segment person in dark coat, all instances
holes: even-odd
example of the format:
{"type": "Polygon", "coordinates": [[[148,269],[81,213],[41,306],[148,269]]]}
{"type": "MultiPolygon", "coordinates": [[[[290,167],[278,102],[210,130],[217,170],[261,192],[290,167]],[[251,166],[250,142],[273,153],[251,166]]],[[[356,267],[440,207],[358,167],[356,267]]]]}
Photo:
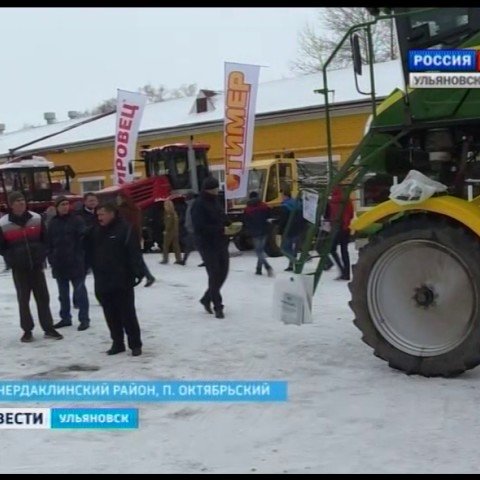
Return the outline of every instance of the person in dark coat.
{"type": "MultiPolygon", "coordinates": [[[[303,209],[301,199],[294,199],[288,191],[284,191],[283,194],[283,198],[281,206],[279,221],[279,229],[283,236],[282,241],[282,248],[293,257],[296,257],[299,250],[302,237],[306,226],[306,222],[303,217],[303,209]],[[288,225],[289,219],[292,214],[292,219],[288,225]]],[[[289,264],[285,271],[293,271],[293,264],[292,260],[289,260],[289,264]]]]}
{"type": "Polygon", "coordinates": [[[81,216],[85,222],[88,229],[98,224],[98,219],[96,213],[96,209],[99,203],[98,198],[96,194],[92,192],[88,192],[84,194],[83,201],[83,206],[78,210],[77,214],[81,216]]]}
{"type": "MultiPolygon", "coordinates": [[[[83,197],[83,205],[80,206],[79,210],[75,210],[75,213],[80,216],[84,221],[87,228],[87,232],[94,227],[98,225],[98,220],[96,212],[97,207],[99,203],[98,198],[96,194],[92,192],[86,192],[83,197]]],[[[91,271],[91,265],[88,264],[88,259],[86,259],[86,263],[85,268],[87,276],[91,271]]],[[[78,308],[75,296],[73,299],[74,304],[74,308],[78,308]]]]}
{"type": "Polygon", "coordinates": [[[52,269],[52,275],[56,280],[59,292],[60,310],[60,322],[54,325],[56,329],[72,325],[72,321],[70,297],[70,282],[73,288],[73,296],[79,311],[78,319],[80,323],[78,330],[83,331],[89,328],[90,323],[89,314],[89,302],[85,282],[85,263],[84,236],[86,232],[86,225],[81,217],[70,212],[70,204],[67,198],[63,196],[58,196],[55,201],[56,215],[51,218],[47,231],[48,247],[48,259],[52,269]]]}
{"type": "Polygon", "coordinates": [[[262,265],[266,268],[269,277],[273,276],[273,269],[267,261],[267,257],[265,251],[265,246],[269,227],[268,220],[270,216],[270,209],[267,204],[261,201],[256,190],[249,193],[249,198],[244,214],[243,219],[245,227],[252,239],[257,258],[256,275],[262,275],[262,265]]]}
{"type": "Polygon", "coordinates": [[[135,309],[134,287],[140,283],[144,277],[144,270],[141,255],[141,249],[139,239],[132,226],[119,217],[116,205],[112,203],[106,203],[97,208],[99,224],[88,233],[86,242],[88,258],[93,270],[95,294],[103,309],[113,343],[107,354],[114,355],[126,351],[124,338],[125,333],[133,356],[142,355],[142,345],[140,328],[135,309]]]}
{"type": "Polygon", "coordinates": [[[57,214],[57,210],[55,206],[54,205],[50,205],[45,211],[42,215],[42,218],[48,231],[49,226],[50,222],[57,214]]]}
{"type": "Polygon", "coordinates": [[[192,209],[197,196],[192,190],[186,194],[185,200],[186,206],[183,225],[185,231],[184,242],[184,254],[182,260],[182,265],[186,265],[187,260],[191,252],[195,250],[195,240],[193,223],[192,218],[192,209]]]}
{"type": "Polygon", "coordinates": [[[41,217],[38,213],[27,210],[25,197],[21,192],[13,191],[7,196],[11,212],[0,219],[0,253],[11,268],[19,305],[20,325],[25,334],[20,338],[22,342],[33,342],[32,330],[35,328],[29,304],[32,291],[36,302],[40,325],[44,331],[46,338],[59,339],[64,337],[55,330],[49,304],[50,299],[44,272],[44,267],[47,253],[46,234],[46,229],[41,217]]]}
{"type": "MultiPolygon", "coordinates": [[[[10,270],[10,266],[8,265],[7,260],[4,259],[4,270],[0,273],[5,273],[9,271],[10,270]]],[[[8,213],[6,213],[0,212],[0,218],[5,215],[8,215],[8,213]]]]}
{"type": "Polygon", "coordinates": [[[336,231],[331,250],[331,254],[340,271],[340,274],[337,280],[350,280],[350,259],[348,250],[348,246],[350,239],[350,233],[349,226],[354,214],[353,204],[350,198],[345,198],[344,192],[340,186],[336,186],[333,190],[327,206],[327,210],[326,217],[329,221],[331,225],[336,231]],[[340,260],[337,250],[339,246],[341,258],[340,260]],[[341,212],[344,203],[343,212],[341,212]]]}
{"type": "Polygon", "coordinates": [[[192,207],[192,219],[195,235],[196,244],[206,268],[208,279],[208,287],[200,301],[208,313],[215,313],[216,318],[224,318],[224,307],[220,290],[227,277],[229,268],[229,255],[228,248],[229,240],[225,233],[225,227],[231,223],[226,216],[223,207],[218,200],[219,182],[213,177],[207,177],[202,184],[202,191],[192,207]],[[212,302],[214,311],[211,310],[212,302]]]}
{"type": "MultiPolygon", "coordinates": [[[[132,226],[139,239],[140,245],[143,238],[142,226],[143,222],[141,209],[135,204],[133,200],[121,191],[117,196],[117,204],[119,215],[128,223],[132,226]]],[[[154,276],[151,273],[142,255],[142,262],[146,279],[145,287],[150,287],[156,280],[154,276]]]]}

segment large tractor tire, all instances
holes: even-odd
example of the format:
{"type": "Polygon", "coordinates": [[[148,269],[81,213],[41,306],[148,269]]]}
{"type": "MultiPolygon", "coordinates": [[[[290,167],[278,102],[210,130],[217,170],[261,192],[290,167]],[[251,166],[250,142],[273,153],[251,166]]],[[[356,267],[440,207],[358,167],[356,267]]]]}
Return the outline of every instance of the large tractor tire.
{"type": "Polygon", "coordinates": [[[274,223],[270,223],[269,229],[266,241],[265,248],[265,253],[270,257],[278,257],[283,256],[281,249],[281,236],[279,233],[279,227],[274,223]]]}
{"type": "Polygon", "coordinates": [[[406,373],[427,376],[455,376],[480,364],[480,243],[478,238],[465,228],[446,219],[419,214],[390,224],[370,239],[369,243],[360,250],[358,262],[353,269],[353,279],[349,286],[352,296],[350,305],[356,317],[354,323],[363,333],[363,341],[374,349],[374,354],[388,362],[390,366],[406,373]]]}

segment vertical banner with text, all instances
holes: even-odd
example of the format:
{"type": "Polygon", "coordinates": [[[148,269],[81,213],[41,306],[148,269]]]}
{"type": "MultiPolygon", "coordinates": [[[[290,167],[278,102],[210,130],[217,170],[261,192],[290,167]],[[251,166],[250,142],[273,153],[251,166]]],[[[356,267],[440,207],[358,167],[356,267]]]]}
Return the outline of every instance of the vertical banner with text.
{"type": "Polygon", "coordinates": [[[114,185],[121,185],[132,181],[134,177],[133,161],[135,157],[135,152],[140,123],[146,101],[146,96],[140,93],[127,91],[118,89],[117,102],[116,128],[114,158],[114,185]]]}
{"type": "Polygon", "coordinates": [[[247,196],[248,176],[248,167],[251,161],[255,118],[255,110],[260,66],[225,62],[225,109],[224,132],[225,167],[225,199],[241,198],[247,196]]]}

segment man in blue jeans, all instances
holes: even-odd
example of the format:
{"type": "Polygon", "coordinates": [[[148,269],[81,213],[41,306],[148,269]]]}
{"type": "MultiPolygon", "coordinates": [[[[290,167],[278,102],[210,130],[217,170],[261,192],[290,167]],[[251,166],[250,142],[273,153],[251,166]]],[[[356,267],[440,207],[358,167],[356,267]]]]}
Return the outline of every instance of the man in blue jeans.
{"type": "Polygon", "coordinates": [[[70,205],[67,197],[59,196],[55,202],[57,213],[50,221],[47,233],[48,245],[48,259],[52,269],[52,273],[57,282],[59,294],[61,321],[55,324],[55,329],[72,325],[72,321],[70,297],[70,282],[73,288],[73,297],[79,310],[79,322],[78,331],[88,330],[90,324],[89,313],[89,303],[87,291],[85,285],[85,252],[83,242],[87,227],[82,218],[70,211],[70,205]]]}
{"type": "MultiPolygon", "coordinates": [[[[296,199],[292,198],[290,192],[287,190],[283,192],[283,198],[281,206],[279,222],[279,228],[282,235],[282,247],[291,257],[296,258],[297,254],[300,249],[300,245],[306,226],[306,222],[303,217],[303,207],[301,199],[296,199]],[[289,219],[292,214],[292,218],[289,225],[289,219]]],[[[291,259],[289,259],[289,264],[285,271],[293,271],[293,263],[291,259]]]]}
{"type": "Polygon", "coordinates": [[[249,199],[244,214],[244,224],[247,231],[252,238],[257,259],[256,275],[261,275],[263,266],[266,270],[269,277],[273,277],[273,269],[267,261],[266,258],[265,247],[268,230],[268,219],[270,216],[270,209],[267,204],[261,201],[256,190],[249,193],[249,199]]]}

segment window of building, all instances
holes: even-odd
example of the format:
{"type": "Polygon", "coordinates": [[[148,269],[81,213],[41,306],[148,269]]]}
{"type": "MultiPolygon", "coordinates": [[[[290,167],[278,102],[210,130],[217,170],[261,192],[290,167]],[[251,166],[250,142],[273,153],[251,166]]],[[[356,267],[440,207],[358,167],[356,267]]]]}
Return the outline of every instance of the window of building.
{"type": "Polygon", "coordinates": [[[219,183],[220,187],[220,191],[224,189],[225,181],[225,171],[223,166],[215,165],[217,166],[212,166],[208,169],[210,170],[210,175],[217,179],[219,183]]]}
{"type": "MultiPolygon", "coordinates": [[[[139,180],[143,178],[143,173],[139,171],[134,171],[134,180],[139,180]]],[[[115,175],[110,175],[109,177],[113,183],[115,179],[115,175]]]]}
{"type": "Polygon", "coordinates": [[[87,178],[79,179],[80,184],[81,188],[81,194],[84,194],[88,192],[95,192],[104,188],[104,177],[100,177],[92,178],[94,177],[90,178],[87,178]]]}
{"type": "Polygon", "coordinates": [[[197,98],[196,101],[196,112],[199,113],[207,112],[208,108],[208,100],[205,96],[205,98],[197,98]]]}
{"type": "Polygon", "coordinates": [[[189,114],[196,114],[203,113],[215,110],[216,99],[215,98],[218,92],[211,90],[202,89],[197,92],[196,98],[190,110],[189,114]]]}

